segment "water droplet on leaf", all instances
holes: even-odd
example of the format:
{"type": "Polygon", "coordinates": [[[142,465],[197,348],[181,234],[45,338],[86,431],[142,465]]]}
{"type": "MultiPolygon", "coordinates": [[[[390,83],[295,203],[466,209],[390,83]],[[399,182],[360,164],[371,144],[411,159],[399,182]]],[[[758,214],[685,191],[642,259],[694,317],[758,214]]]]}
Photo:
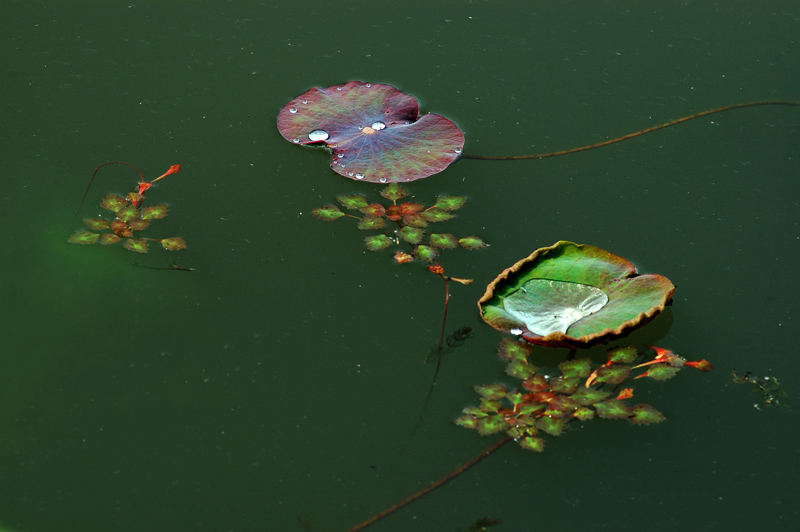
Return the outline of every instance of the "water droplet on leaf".
{"type": "Polygon", "coordinates": [[[288,111],[292,114],[296,114],[298,110],[296,109],[298,108],[292,108],[288,111]]]}
{"type": "Polygon", "coordinates": [[[357,173],[355,177],[360,180],[360,179],[364,179],[364,177],[365,177],[363,173],[357,173]]]}
{"type": "Polygon", "coordinates": [[[330,135],[326,131],[322,130],[314,130],[307,135],[311,141],[324,141],[328,139],[330,135]]]}
{"type": "Polygon", "coordinates": [[[381,130],[385,128],[386,126],[383,122],[377,121],[371,125],[371,128],[374,130],[381,130]]]}

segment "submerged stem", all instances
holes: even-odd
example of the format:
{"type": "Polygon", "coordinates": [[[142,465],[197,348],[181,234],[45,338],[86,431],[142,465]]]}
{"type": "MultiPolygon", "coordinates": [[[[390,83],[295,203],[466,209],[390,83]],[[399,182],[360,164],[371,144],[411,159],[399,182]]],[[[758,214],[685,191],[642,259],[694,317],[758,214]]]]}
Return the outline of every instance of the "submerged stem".
{"type": "Polygon", "coordinates": [[[542,154],[514,156],[483,156],[463,154],[461,157],[465,159],[486,160],[511,160],[540,159],[584,151],[602,147],[629,139],[678,124],[693,119],[724,111],[754,106],[775,105],[800,106],[800,102],[790,101],[757,101],[730,105],[701,112],[674,120],[636,132],[613,139],[591,145],[548,153],[542,154]]]}
{"type": "Polygon", "coordinates": [[[363,522],[349,529],[344,532],[355,532],[363,529],[367,527],[436,489],[472,467],[513,439],[509,436],[505,436],[504,438],[498,441],[488,448],[444,477],[400,502],[382,511],[363,522]]]}

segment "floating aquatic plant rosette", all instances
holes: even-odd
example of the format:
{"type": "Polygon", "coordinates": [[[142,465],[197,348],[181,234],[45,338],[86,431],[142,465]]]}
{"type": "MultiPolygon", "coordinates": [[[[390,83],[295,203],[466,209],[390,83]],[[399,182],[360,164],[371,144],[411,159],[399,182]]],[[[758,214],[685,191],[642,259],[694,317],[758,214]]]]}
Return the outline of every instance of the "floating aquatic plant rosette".
{"type": "Polygon", "coordinates": [[[539,249],[504,271],[488,285],[485,293],[478,303],[483,320],[497,330],[519,336],[534,344],[549,347],[586,348],[626,336],[655,318],[671,300],[675,287],[666,277],[656,274],[638,274],[634,265],[625,259],[593,246],[560,241],[552,246],[539,249]]]}

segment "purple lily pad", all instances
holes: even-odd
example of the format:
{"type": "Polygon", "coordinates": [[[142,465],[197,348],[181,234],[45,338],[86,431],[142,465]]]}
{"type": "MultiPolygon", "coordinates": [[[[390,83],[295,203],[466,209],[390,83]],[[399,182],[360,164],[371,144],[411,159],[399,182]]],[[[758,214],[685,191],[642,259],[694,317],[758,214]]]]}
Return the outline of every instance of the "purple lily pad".
{"type": "Polygon", "coordinates": [[[313,88],[287,103],[278,113],[277,126],[282,136],[290,142],[303,145],[325,145],[331,150],[333,158],[331,166],[338,174],[352,179],[379,183],[406,182],[424,178],[442,171],[460,156],[465,141],[463,133],[453,122],[442,116],[430,113],[418,118],[419,106],[416,99],[388,85],[352,81],[345,84],[326,88],[313,88]]]}

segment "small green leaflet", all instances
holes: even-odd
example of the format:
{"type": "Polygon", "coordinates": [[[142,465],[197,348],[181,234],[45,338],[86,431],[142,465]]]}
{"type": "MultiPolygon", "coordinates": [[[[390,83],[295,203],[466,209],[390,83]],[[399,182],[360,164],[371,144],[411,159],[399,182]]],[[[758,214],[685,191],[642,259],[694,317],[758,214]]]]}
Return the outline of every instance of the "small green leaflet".
{"type": "Polygon", "coordinates": [[[147,253],[148,249],[146,239],[126,238],[123,244],[125,248],[138,253],[147,253]]]}
{"type": "Polygon", "coordinates": [[[328,204],[322,207],[314,208],[312,211],[312,215],[321,220],[326,221],[332,221],[337,219],[345,215],[337,206],[328,204]]]}
{"type": "Polygon", "coordinates": [[[458,242],[461,246],[469,250],[473,250],[487,247],[487,244],[483,242],[483,240],[476,236],[470,236],[459,239],[458,242]]]}
{"type": "Polygon", "coordinates": [[[457,247],[457,241],[455,237],[451,234],[431,234],[429,238],[430,238],[430,244],[435,247],[446,249],[453,249],[457,247]]]}
{"type": "Polygon", "coordinates": [[[421,228],[417,228],[409,226],[405,226],[397,231],[397,235],[405,241],[411,244],[417,244],[421,241],[424,236],[424,232],[421,228]]]}
{"type": "Polygon", "coordinates": [[[149,206],[142,209],[141,214],[141,218],[144,220],[160,219],[165,217],[168,213],[168,209],[167,205],[163,204],[159,204],[157,205],[149,206]]]}
{"type": "Polygon", "coordinates": [[[179,237],[172,237],[170,238],[161,239],[162,247],[166,250],[171,251],[175,251],[187,248],[185,241],[179,237]]]}
{"type": "Polygon", "coordinates": [[[384,249],[390,246],[394,243],[390,238],[385,235],[381,235],[369,236],[364,239],[367,249],[371,251],[376,251],[384,249]]]}
{"type": "Polygon", "coordinates": [[[355,195],[344,196],[337,196],[337,200],[345,207],[351,209],[360,209],[368,206],[369,205],[365,197],[359,193],[355,195]]]}
{"type": "Polygon", "coordinates": [[[92,233],[88,231],[79,231],[70,236],[68,242],[71,243],[85,245],[95,244],[100,236],[100,235],[96,233],[92,233]]]}
{"type": "Polygon", "coordinates": [[[632,423],[639,425],[644,425],[661,422],[665,419],[663,414],[651,406],[644,404],[640,404],[631,408],[632,415],[629,418],[632,423]]]}
{"type": "Polygon", "coordinates": [[[396,183],[392,183],[380,191],[381,196],[394,202],[408,195],[407,191],[403,187],[396,183]]]}
{"type": "Polygon", "coordinates": [[[438,196],[435,203],[434,207],[442,210],[451,211],[456,210],[462,206],[463,206],[466,201],[466,197],[454,196],[438,196]]]}
{"type": "Polygon", "coordinates": [[[366,230],[377,229],[383,228],[385,225],[385,221],[383,217],[368,215],[361,219],[358,224],[358,229],[366,230]]]}
{"type": "Polygon", "coordinates": [[[427,261],[432,262],[438,254],[434,248],[428,246],[420,245],[416,247],[415,246],[413,254],[419,259],[427,261]]]}

